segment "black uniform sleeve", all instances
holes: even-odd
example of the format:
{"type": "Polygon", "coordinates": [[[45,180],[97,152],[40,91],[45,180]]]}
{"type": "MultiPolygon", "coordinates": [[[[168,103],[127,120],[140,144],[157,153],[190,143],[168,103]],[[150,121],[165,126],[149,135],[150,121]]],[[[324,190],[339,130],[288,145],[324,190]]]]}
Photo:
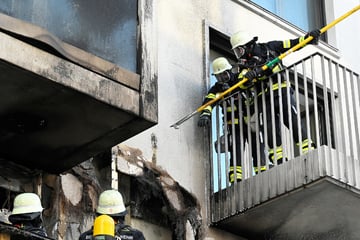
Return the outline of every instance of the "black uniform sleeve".
{"type": "MultiPolygon", "coordinates": [[[[222,92],[219,90],[220,88],[219,84],[216,84],[210,88],[202,103],[202,105],[203,105],[216,98],[217,93],[222,92]]],[[[215,104],[213,104],[205,108],[202,112],[203,113],[207,113],[205,114],[211,115],[212,110],[215,104]]]]}
{"type": "Polygon", "coordinates": [[[269,49],[276,52],[279,55],[285,52],[299,43],[303,41],[304,41],[304,37],[300,37],[295,39],[290,39],[282,41],[271,41],[266,44],[269,49]]]}

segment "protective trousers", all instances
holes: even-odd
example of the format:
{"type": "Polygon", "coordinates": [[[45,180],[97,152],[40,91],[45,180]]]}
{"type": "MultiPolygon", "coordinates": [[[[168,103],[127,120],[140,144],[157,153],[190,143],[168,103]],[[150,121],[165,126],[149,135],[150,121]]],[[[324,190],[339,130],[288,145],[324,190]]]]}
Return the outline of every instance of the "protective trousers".
{"type": "Polygon", "coordinates": [[[243,120],[242,122],[243,130],[241,135],[240,127],[239,124],[236,124],[234,133],[230,131],[229,137],[232,139],[233,133],[235,137],[235,143],[234,138],[229,142],[231,143],[230,148],[230,159],[229,180],[232,184],[235,180],[239,181],[242,179],[243,171],[242,167],[243,163],[242,157],[246,159],[248,155],[251,158],[255,173],[257,173],[259,170],[264,171],[265,169],[265,151],[264,144],[261,140],[260,142],[259,138],[254,131],[248,131],[248,126],[243,120]],[[248,147],[246,152],[244,152],[245,148],[245,143],[252,147],[248,147]],[[259,145],[260,153],[258,158],[257,149],[257,145],[259,145]],[[260,167],[258,167],[258,163],[260,163],[260,167]]]}
{"type": "Polygon", "coordinates": [[[312,142],[307,139],[307,134],[306,127],[301,120],[300,114],[297,110],[296,105],[296,101],[294,95],[294,90],[290,88],[290,97],[290,107],[288,103],[287,90],[286,86],[280,89],[281,93],[281,98],[278,89],[274,90],[272,96],[274,97],[273,106],[274,110],[272,116],[271,95],[268,91],[265,96],[266,102],[265,110],[266,114],[266,123],[264,123],[264,117],[263,110],[262,101],[259,101],[259,108],[261,120],[260,119],[261,127],[261,132],[264,132],[264,127],[266,124],[267,131],[269,151],[269,157],[272,162],[282,163],[285,156],[283,156],[283,150],[281,132],[281,122],[290,130],[290,119],[289,110],[291,115],[292,137],[294,142],[298,144],[302,143],[306,142],[309,144],[312,142]],[[276,144],[274,147],[273,135],[275,135],[276,144]],[[299,128],[297,120],[300,117],[300,130],[299,128]],[[274,120],[275,129],[273,129],[272,121],[274,120]],[[301,130],[301,138],[299,143],[299,134],[301,130]],[[282,111],[283,119],[281,117],[280,110],[282,111]]]}

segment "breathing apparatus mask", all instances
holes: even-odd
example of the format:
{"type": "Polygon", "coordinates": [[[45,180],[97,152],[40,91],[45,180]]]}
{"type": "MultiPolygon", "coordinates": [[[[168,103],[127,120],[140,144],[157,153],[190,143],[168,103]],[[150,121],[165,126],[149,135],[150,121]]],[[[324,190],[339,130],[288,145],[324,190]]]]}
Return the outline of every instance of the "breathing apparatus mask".
{"type": "Polygon", "coordinates": [[[240,45],[234,48],[233,47],[233,51],[237,59],[239,60],[244,57],[245,54],[247,54],[251,53],[253,47],[255,43],[258,39],[258,37],[254,37],[253,39],[244,45],[240,45]]]}
{"type": "Polygon", "coordinates": [[[230,81],[231,77],[230,73],[227,69],[226,71],[216,74],[215,75],[216,78],[218,83],[223,84],[224,84],[230,81]]]}

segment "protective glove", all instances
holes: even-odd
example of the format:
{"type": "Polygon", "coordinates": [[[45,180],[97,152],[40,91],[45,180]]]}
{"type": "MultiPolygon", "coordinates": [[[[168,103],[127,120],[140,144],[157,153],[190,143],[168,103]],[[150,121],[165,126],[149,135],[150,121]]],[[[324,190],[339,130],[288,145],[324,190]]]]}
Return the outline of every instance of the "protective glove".
{"type": "Polygon", "coordinates": [[[256,69],[249,71],[243,76],[248,79],[248,82],[252,82],[254,78],[255,79],[257,76],[257,74],[255,70],[256,69]]]}
{"type": "Polygon", "coordinates": [[[210,124],[211,120],[210,113],[206,112],[203,112],[200,116],[198,123],[198,126],[201,127],[208,127],[210,124]]]}
{"type": "Polygon", "coordinates": [[[243,89],[247,89],[253,86],[254,86],[255,82],[256,82],[256,78],[258,78],[262,76],[263,75],[263,71],[262,68],[258,67],[244,74],[244,77],[248,79],[245,83],[241,84],[240,83],[240,88],[243,89]]]}
{"type": "Polygon", "coordinates": [[[311,36],[314,38],[308,43],[311,44],[317,45],[319,40],[319,38],[321,34],[320,30],[318,29],[316,29],[311,31],[305,35],[305,39],[310,36],[311,36]]]}
{"type": "Polygon", "coordinates": [[[257,67],[259,68],[255,68],[252,70],[247,72],[247,73],[243,76],[249,80],[247,81],[254,82],[255,79],[262,76],[263,72],[262,68],[257,67]]]}

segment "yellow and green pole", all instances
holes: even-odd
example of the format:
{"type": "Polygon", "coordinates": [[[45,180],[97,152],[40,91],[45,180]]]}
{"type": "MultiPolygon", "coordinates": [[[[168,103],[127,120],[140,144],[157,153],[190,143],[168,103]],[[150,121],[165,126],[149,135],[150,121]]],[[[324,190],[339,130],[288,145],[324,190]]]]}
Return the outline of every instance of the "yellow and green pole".
{"type": "MultiPolygon", "coordinates": [[[[197,114],[198,113],[202,112],[205,108],[217,102],[225,97],[225,96],[233,91],[242,85],[247,82],[248,79],[245,78],[240,81],[228,89],[221,93],[215,98],[196,109],[195,111],[188,115],[184,117],[175,123],[170,126],[171,127],[175,127],[173,128],[178,129],[181,124],[197,114]]],[[[301,42],[296,45],[290,49],[280,55],[266,64],[262,66],[262,70],[264,71],[268,69],[273,67],[275,65],[281,60],[293,52],[303,47],[313,39],[313,37],[309,36],[301,42]]],[[[324,27],[319,30],[321,34],[325,32],[332,27],[352,14],[360,9],[360,5],[358,5],[343,15],[333,21],[324,27]]]]}

